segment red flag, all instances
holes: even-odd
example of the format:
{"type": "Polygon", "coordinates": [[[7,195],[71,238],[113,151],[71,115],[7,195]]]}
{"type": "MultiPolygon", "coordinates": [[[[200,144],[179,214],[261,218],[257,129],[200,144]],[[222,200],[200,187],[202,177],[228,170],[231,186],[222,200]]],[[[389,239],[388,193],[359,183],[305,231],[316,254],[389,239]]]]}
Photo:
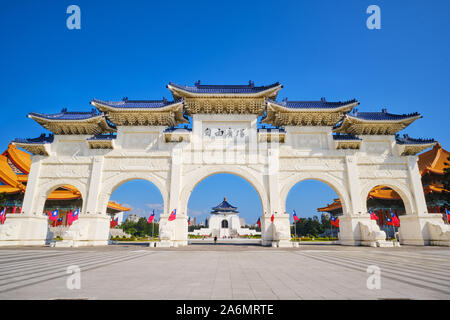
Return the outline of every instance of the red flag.
{"type": "Polygon", "coordinates": [[[110,228],[114,228],[117,224],[118,226],[118,216],[116,219],[112,219],[110,223],[110,228]]]}
{"type": "Polygon", "coordinates": [[[74,211],[70,211],[72,212],[72,222],[76,221],[77,219],[78,221],[79,213],[79,209],[78,209],[74,211]]]}
{"type": "Polygon", "coordinates": [[[300,221],[300,220],[296,214],[295,209],[293,215],[294,222],[300,221]]]}
{"type": "Polygon", "coordinates": [[[370,216],[371,220],[379,220],[379,218],[371,209],[370,211],[370,216]]]}
{"type": "Polygon", "coordinates": [[[0,224],[4,224],[4,223],[6,219],[6,209],[4,208],[0,213],[0,224]]]}
{"type": "Polygon", "coordinates": [[[271,219],[272,224],[274,221],[274,214],[272,214],[271,219]]]}
{"type": "Polygon", "coordinates": [[[54,223],[56,223],[56,227],[57,226],[61,225],[63,221],[63,217],[61,217],[54,223]]]}
{"type": "Polygon", "coordinates": [[[396,227],[399,227],[400,225],[400,221],[396,214],[396,213],[393,212],[391,208],[392,225],[396,227]]]}
{"type": "Polygon", "coordinates": [[[69,226],[73,223],[73,211],[71,210],[67,215],[67,222],[69,226]]]}
{"type": "Polygon", "coordinates": [[[174,209],[170,215],[168,219],[168,221],[172,221],[176,219],[176,209],[174,209]]]}
{"type": "Polygon", "coordinates": [[[261,230],[261,222],[259,217],[258,219],[257,224],[261,230]]]}
{"type": "Polygon", "coordinates": [[[17,206],[14,206],[12,212],[14,215],[16,212],[17,206]]]}
{"type": "Polygon", "coordinates": [[[339,218],[335,217],[336,216],[331,216],[330,221],[331,224],[336,227],[339,228],[339,218]]]}
{"type": "Polygon", "coordinates": [[[153,211],[153,214],[149,216],[148,221],[148,223],[152,223],[154,219],[155,215],[153,211]]]}
{"type": "Polygon", "coordinates": [[[58,218],[59,212],[57,208],[56,210],[52,211],[49,215],[49,220],[54,221],[56,221],[58,218]]]}

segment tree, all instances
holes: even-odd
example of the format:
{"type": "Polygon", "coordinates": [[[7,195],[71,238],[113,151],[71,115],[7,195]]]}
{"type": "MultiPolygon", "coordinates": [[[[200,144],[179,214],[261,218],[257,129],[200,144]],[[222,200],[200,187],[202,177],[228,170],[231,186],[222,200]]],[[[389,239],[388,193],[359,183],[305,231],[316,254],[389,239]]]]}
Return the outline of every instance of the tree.
{"type": "Polygon", "coordinates": [[[325,232],[326,230],[331,228],[331,224],[330,219],[328,215],[323,214],[321,217],[321,219],[322,231],[320,232],[325,232]]]}
{"type": "Polygon", "coordinates": [[[3,207],[7,199],[7,194],[5,193],[0,193],[0,207],[3,207]]]}
{"type": "Polygon", "coordinates": [[[294,234],[296,232],[297,236],[311,236],[318,237],[318,235],[324,233],[324,231],[330,228],[331,226],[329,219],[324,214],[319,222],[319,217],[315,216],[312,218],[301,218],[299,222],[298,220],[295,225],[295,230],[293,226],[291,229],[291,234],[294,234]]]}

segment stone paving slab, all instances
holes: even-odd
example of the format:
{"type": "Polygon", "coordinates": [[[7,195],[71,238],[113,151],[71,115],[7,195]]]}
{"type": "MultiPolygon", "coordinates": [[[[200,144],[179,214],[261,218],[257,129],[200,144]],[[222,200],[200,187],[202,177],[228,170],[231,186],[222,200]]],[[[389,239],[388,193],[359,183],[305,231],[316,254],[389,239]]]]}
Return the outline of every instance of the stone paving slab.
{"type": "Polygon", "coordinates": [[[448,275],[450,264],[450,248],[403,246],[399,248],[375,248],[309,244],[296,248],[275,248],[239,245],[193,245],[182,248],[151,248],[140,245],[121,245],[91,248],[65,248],[29,247],[0,249],[0,299],[173,299],[177,300],[200,299],[237,299],[241,300],[310,299],[450,299],[450,281],[448,275]],[[67,290],[67,268],[71,265],[78,265],[81,269],[81,290],[67,290]],[[366,269],[370,265],[377,265],[381,271],[381,289],[368,290],[366,283],[369,276],[366,269]]]}

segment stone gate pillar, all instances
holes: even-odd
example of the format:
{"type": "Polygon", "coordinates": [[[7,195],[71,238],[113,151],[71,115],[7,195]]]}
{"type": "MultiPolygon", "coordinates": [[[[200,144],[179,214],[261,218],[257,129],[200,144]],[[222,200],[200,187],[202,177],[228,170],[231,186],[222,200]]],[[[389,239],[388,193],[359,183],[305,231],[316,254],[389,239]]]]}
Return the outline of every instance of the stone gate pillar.
{"type": "Polygon", "coordinates": [[[450,246],[450,226],[444,223],[440,214],[432,214],[428,213],[420,174],[418,168],[417,156],[408,156],[407,160],[408,168],[408,175],[410,184],[410,188],[413,199],[412,199],[413,212],[400,216],[400,222],[399,235],[401,244],[418,245],[439,245],[450,246]]]}
{"type": "Polygon", "coordinates": [[[49,231],[48,218],[43,212],[38,212],[37,206],[39,174],[40,174],[42,156],[33,156],[27,183],[27,187],[24,196],[22,210],[20,214],[8,214],[4,225],[0,225],[0,246],[19,245],[44,245],[48,242],[51,235],[49,231]]]}
{"type": "Polygon", "coordinates": [[[87,192],[87,200],[83,199],[84,209],[80,210],[79,217],[66,232],[62,235],[63,241],[56,243],[56,246],[69,247],[90,246],[107,245],[110,237],[110,219],[106,212],[100,212],[99,201],[99,196],[101,189],[102,177],[104,160],[104,156],[94,156],[92,160],[91,172],[87,192]]]}
{"type": "Polygon", "coordinates": [[[356,164],[356,160],[354,156],[346,156],[345,158],[347,177],[347,184],[350,197],[350,202],[347,207],[348,212],[344,212],[344,215],[339,218],[339,240],[340,244],[345,245],[386,246],[387,246],[385,231],[381,231],[375,221],[370,219],[370,215],[366,212],[363,212],[363,208],[361,196],[361,191],[356,164]]]}
{"type": "Polygon", "coordinates": [[[281,211],[280,201],[279,178],[278,171],[279,173],[279,153],[278,144],[275,144],[276,148],[271,147],[268,151],[268,170],[267,174],[269,197],[269,205],[270,211],[263,214],[262,219],[261,232],[262,230],[262,244],[267,246],[270,245],[280,247],[288,247],[292,246],[291,239],[289,215],[281,211]],[[271,219],[273,214],[274,218],[272,223],[271,219]]]}
{"type": "Polygon", "coordinates": [[[168,247],[177,246],[186,246],[188,243],[188,235],[187,212],[183,212],[184,208],[181,207],[180,194],[181,196],[182,172],[182,149],[176,146],[172,150],[171,171],[170,176],[169,207],[165,209],[164,214],[160,216],[159,229],[160,246],[168,247]],[[175,220],[169,221],[168,219],[171,213],[175,208],[177,211],[175,220]]]}

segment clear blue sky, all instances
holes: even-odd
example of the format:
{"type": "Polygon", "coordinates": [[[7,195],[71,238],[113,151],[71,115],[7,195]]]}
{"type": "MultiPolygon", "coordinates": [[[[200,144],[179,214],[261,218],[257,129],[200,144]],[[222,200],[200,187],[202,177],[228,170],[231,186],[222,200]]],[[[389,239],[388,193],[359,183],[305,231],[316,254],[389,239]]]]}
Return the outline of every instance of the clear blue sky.
{"type": "MultiPolygon", "coordinates": [[[[424,117],[405,130],[410,136],[436,138],[444,147],[449,148],[448,121],[450,115],[448,97],[450,90],[450,18],[450,1],[380,1],[376,0],[334,1],[134,1],[27,1],[2,1],[0,8],[0,86],[2,114],[0,130],[0,143],[5,147],[15,137],[35,137],[46,131],[25,116],[32,111],[54,113],[66,107],[72,110],[90,110],[89,102],[94,97],[102,99],[157,99],[171,96],[165,86],[170,81],[191,85],[197,80],[213,84],[247,83],[251,79],[258,85],[278,81],[285,85],[278,98],[343,100],[356,98],[361,102],[360,111],[380,110],[385,107],[392,113],[420,112],[424,117]],[[81,9],[81,30],[67,30],[66,25],[66,7],[76,3],[81,9]],[[381,9],[381,30],[366,29],[366,7],[376,3],[381,9]]],[[[193,193],[199,203],[191,199],[189,205],[194,210],[209,210],[210,206],[219,203],[226,192],[219,189],[215,201],[203,187],[203,183],[230,189],[235,180],[217,176],[204,181],[193,193]]],[[[248,191],[248,212],[260,202],[255,192],[248,191]]],[[[333,195],[326,194],[309,207],[314,208],[332,201],[333,195]]],[[[230,198],[231,203],[243,209],[245,201],[230,198]]],[[[130,183],[129,196],[139,188],[130,183]]],[[[307,204],[318,200],[309,195],[307,204]]],[[[303,190],[291,197],[299,199],[303,190]]],[[[247,191],[245,183],[238,190],[247,191]]],[[[249,212],[248,222],[253,219],[249,212]]]]}

